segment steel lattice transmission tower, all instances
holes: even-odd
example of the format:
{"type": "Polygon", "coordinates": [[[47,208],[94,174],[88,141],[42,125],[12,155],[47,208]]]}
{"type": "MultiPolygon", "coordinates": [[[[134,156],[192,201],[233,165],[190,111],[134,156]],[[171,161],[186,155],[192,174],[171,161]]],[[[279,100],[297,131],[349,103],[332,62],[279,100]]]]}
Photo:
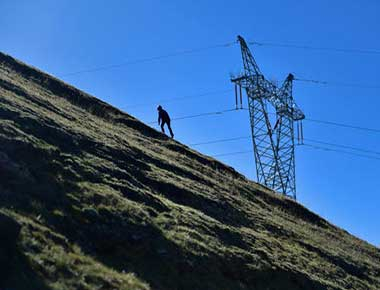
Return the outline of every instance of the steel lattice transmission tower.
{"type": "Polygon", "coordinates": [[[235,83],[235,91],[236,105],[238,109],[238,87],[240,92],[240,105],[242,109],[242,88],[245,89],[248,99],[251,129],[258,182],[276,191],[292,198],[296,200],[295,164],[294,123],[297,121],[298,141],[303,140],[302,125],[301,120],[305,118],[303,112],[298,108],[293,99],[292,92],[292,83],[294,76],[290,73],[280,88],[271,82],[266,80],[255,61],[244,39],[238,35],[238,41],[240,44],[244,67],[244,73],[230,80],[235,83]],[[268,104],[273,106],[275,119],[270,114],[268,110],[268,104]]]}

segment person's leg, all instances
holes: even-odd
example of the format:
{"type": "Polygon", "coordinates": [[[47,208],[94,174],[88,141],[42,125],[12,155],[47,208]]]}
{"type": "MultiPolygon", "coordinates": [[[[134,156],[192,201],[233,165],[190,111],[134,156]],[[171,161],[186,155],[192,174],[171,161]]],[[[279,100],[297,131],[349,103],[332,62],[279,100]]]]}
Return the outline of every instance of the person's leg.
{"type": "Polygon", "coordinates": [[[164,126],[165,122],[163,122],[162,121],[161,126],[162,133],[165,133],[164,126]]]}
{"type": "Polygon", "coordinates": [[[173,130],[172,132],[170,121],[166,123],[168,124],[167,125],[171,135],[171,139],[172,138],[174,137],[173,130]]]}

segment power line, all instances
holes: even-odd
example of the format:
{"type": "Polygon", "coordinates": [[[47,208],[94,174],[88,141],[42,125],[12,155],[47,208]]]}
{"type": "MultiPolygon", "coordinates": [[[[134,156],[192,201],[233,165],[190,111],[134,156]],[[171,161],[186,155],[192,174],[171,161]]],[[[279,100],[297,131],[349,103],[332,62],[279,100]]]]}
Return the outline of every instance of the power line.
{"type": "MultiPolygon", "coordinates": [[[[336,126],[353,129],[371,132],[376,133],[380,133],[380,129],[357,126],[349,124],[322,120],[307,118],[304,119],[304,120],[312,122],[319,123],[323,124],[336,126]]],[[[243,108],[239,110],[250,110],[247,108],[243,108]]],[[[274,115],[275,115],[275,113],[269,112],[269,114],[274,115]]]]}
{"type": "Polygon", "coordinates": [[[220,115],[224,113],[234,111],[238,111],[235,109],[226,109],[226,110],[211,112],[203,113],[195,115],[191,115],[180,117],[175,118],[172,120],[180,120],[199,117],[205,116],[216,115],[220,115]]]}
{"type": "Polygon", "coordinates": [[[306,45],[290,44],[285,43],[267,42],[260,42],[252,41],[247,43],[250,45],[263,46],[279,47],[286,48],[292,48],[308,50],[330,51],[337,52],[346,53],[367,54],[380,54],[380,50],[374,49],[354,49],[327,47],[318,47],[306,45]]]}
{"type": "Polygon", "coordinates": [[[180,51],[163,55],[156,56],[127,61],[114,64],[107,65],[90,68],[76,71],[60,75],[60,77],[64,77],[76,75],[84,73],[88,73],[113,69],[125,66],[137,64],[150,62],[165,59],[182,55],[197,53],[203,51],[215,49],[219,48],[223,48],[230,47],[236,44],[236,42],[226,42],[228,43],[214,45],[203,47],[185,50],[180,51]]]}
{"type": "Polygon", "coordinates": [[[230,138],[220,139],[208,141],[197,143],[192,143],[188,145],[190,146],[197,146],[210,144],[214,144],[227,142],[239,140],[248,139],[252,137],[250,136],[241,136],[243,137],[238,137],[230,138]]]}
{"type": "Polygon", "coordinates": [[[365,88],[378,89],[380,88],[380,86],[368,84],[349,83],[341,82],[334,82],[318,80],[311,79],[295,78],[294,80],[302,82],[311,83],[316,84],[329,86],[328,85],[334,86],[349,87],[365,88]]]}
{"type": "MultiPolygon", "coordinates": [[[[234,111],[238,111],[238,110],[234,108],[235,109],[228,109],[217,111],[202,113],[193,115],[189,115],[180,117],[173,118],[170,120],[178,120],[189,119],[201,117],[208,116],[217,115],[221,115],[225,113],[234,111]]],[[[153,124],[157,123],[157,121],[153,121],[148,123],[146,124],[153,124]]]]}
{"type": "Polygon", "coordinates": [[[220,157],[225,156],[238,155],[242,154],[253,153],[253,150],[247,150],[245,151],[241,151],[231,152],[219,154],[214,155],[210,155],[210,157],[220,157]]]}
{"type": "Polygon", "coordinates": [[[204,93],[197,94],[184,96],[180,97],[171,98],[159,100],[155,102],[146,103],[127,105],[120,108],[124,109],[128,109],[132,108],[141,107],[149,105],[163,103],[167,103],[182,100],[196,98],[213,95],[221,94],[234,91],[231,89],[225,89],[223,90],[217,90],[204,93]]]}
{"type": "Polygon", "coordinates": [[[352,152],[345,151],[343,150],[333,149],[321,146],[319,146],[308,144],[303,144],[303,146],[306,146],[312,148],[326,151],[330,151],[344,154],[356,156],[370,159],[379,160],[380,160],[380,158],[368,155],[360,154],[352,152]]]}
{"type": "MultiPolygon", "coordinates": [[[[122,109],[128,109],[147,106],[150,105],[162,103],[167,103],[179,101],[189,99],[197,98],[201,97],[208,96],[233,92],[233,89],[224,89],[222,90],[218,90],[202,93],[191,95],[186,95],[184,96],[165,99],[158,100],[155,102],[144,103],[127,105],[120,107],[122,109]]],[[[347,83],[331,82],[323,81],[308,79],[295,78],[295,80],[303,82],[307,82],[312,83],[324,85],[343,86],[351,87],[370,88],[380,88],[380,86],[360,84],[347,83]]]]}
{"type": "MultiPolygon", "coordinates": [[[[380,133],[380,129],[374,128],[362,127],[348,124],[322,120],[306,118],[304,120],[311,122],[323,124],[336,126],[353,129],[365,131],[375,133],[380,133]]],[[[249,110],[246,108],[243,108],[239,109],[230,109],[219,111],[209,112],[193,115],[184,116],[175,118],[171,119],[173,120],[179,120],[188,119],[206,116],[216,115],[220,115],[227,112],[245,110],[249,110]]],[[[151,121],[153,122],[149,122],[146,124],[153,124],[157,122],[155,121],[151,121]]],[[[268,113],[271,114],[276,114],[274,113],[268,113]]]]}
{"type": "MultiPolygon", "coordinates": [[[[304,120],[317,123],[342,127],[359,130],[372,132],[376,133],[380,133],[380,129],[357,126],[349,124],[343,123],[334,122],[330,121],[314,119],[309,118],[305,118],[304,120]]],[[[242,110],[248,110],[247,108],[243,108],[242,110]]],[[[276,114],[274,113],[268,113],[271,114],[276,114]]]]}
{"type": "MultiPolygon", "coordinates": [[[[356,49],[335,48],[327,47],[317,47],[301,45],[297,45],[280,43],[275,43],[257,42],[253,41],[248,43],[251,45],[264,46],[273,46],[280,47],[295,48],[309,50],[319,50],[350,53],[371,54],[380,54],[380,50],[356,49]]],[[[338,86],[347,87],[370,88],[378,89],[380,86],[376,85],[368,84],[348,83],[342,82],[334,82],[318,80],[310,79],[296,78],[294,79],[298,81],[324,85],[338,86]]]]}
{"type": "Polygon", "coordinates": [[[305,140],[314,143],[326,145],[343,148],[352,150],[361,152],[373,154],[380,155],[380,152],[366,149],[355,147],[340,144],[325,142],[326,141],[321,141],[305,138],[303,139],[305,140]]]}
{"type": "Polygon", "coordinates": [[[304,120],[311,122],[319,123],[324,124],[336,126],[342,127],[359,130],[371,132],[376,133],[380,133],[380,129],[364,127],[357,126],[348,124],[335,122],[330,121],[320,120],[307,118],[304,120]]]}
{"type": "MultiPolygon", "coordinates": [[[[336,149],[328,148],[329,147],[318,146],[310,144],[303,144],[302,146],[310,147],[311,148],[325,151],[329,151],[339,153],[355,156],[360,157],[376,160],[380,160],[380,158],[368,155],[362,154],[336,149]]],[[[253,150],[245,150],[247,151],[242,151],[230,152],[212,155],[209,156],[211,157],[218,157],[229,156],[245,154],[249,153],[253,153],[253,150]]]]}
{"type": "MultiPolygon", "coordinates": [[[[380,155],[380,152],[361,148],[345,145],[316,140],[312,139],[304,138],[304,140],[314,143],[325,145],[342,148],[356,151],[378,155],[380,155]]],[[[220,139],[211,140],[197,143],[193,143],[187,144],[190,146],[196,146],[213,144],[217,144],[234,141],[240,140],[249,139],[252,137],[250,136],[239,136],[241,137],[237,137],[220,139]]]]}
{"type": "MultiPolygon", "coordinates": [[[[372,156],[341,150],[324,147],[319,145],[307,144],[301,144],[316,149],[328,151],[337,152],[372,159],[380,160],[380,158],[372,156]]],[[[310,139],[304,139],[312,142],[332,146],[373,154],[380,155],[380,152],[365,149],[344,145],[332,143],[310,139]]],[[[180,120],[215,115],[220,115],[225,113],[240,110],[234,109],[227,109],[225,110],[209,112],[193,115],[191,115],[174,118],[171,120],[180,120]]],[[[305,119],[314,122],[322,123],[331,125],[340,126],[367,131],[380,133],[380,130],[376,129],[361,127],[354,126],[346,124],[312,119],[305,119]]],[[[196,143],[189,144],[189,146],[197,146],[201,145],[228,142],[236,140],[247,139],[251,136],[241,136],[239,137],[229,138],[213,140],[196,143]]],[[[240,151],[224,153],[219,154],[211,155],[211,157],[218,157],[236,155],[241,154],[252,153],[254,150],[247,150],[245,151],[240,151]]],[[[150,124],[154,124],[157,122],[155,121],[147,123],[150,124]]],[[[245,107],[244,110],[248,110],[245,107]]]]}
{"type": "MultiPolygon", "coordinates": [[[[221,44],[212,45],[198,48],[184,50],[172,53],[150,57],[137,59],[118,63],[95,67],[71,72],[60,75],[57,76],[64,77],[76,75],[85,73],[89,73],[108,70],[135,64],[151,62],[178,56],[183,55],[191,54],[213,49],[230,47],[236,44],[235,40],[234,42],[228,42],[221,44]]],[[[319,50],[341,52],[349,53],[372,54],[380,54],[380,50],[358,49],[333,48],[329,47],[317,47],[301,45],[278,43],[258,42],[254,41],[249,43],[250,45],[265,46],[269,46],[282,47],[303,49],[310,50],[319,50]]]]}

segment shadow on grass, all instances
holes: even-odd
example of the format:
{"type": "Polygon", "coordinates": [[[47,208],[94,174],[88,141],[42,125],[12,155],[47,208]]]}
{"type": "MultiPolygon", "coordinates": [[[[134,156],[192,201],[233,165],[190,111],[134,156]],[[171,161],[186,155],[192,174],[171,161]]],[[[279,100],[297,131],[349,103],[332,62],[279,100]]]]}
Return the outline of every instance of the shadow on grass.
{"type": "Polygon", "coordinates": [[[33,290],[51,290],[51,288],[45,284],[41,278],[35,271],[31,266],[27,258],[22,253],[18,252],[14,256],[10,265],[5,265],[8,269],[7,277],[2,281],[0,281],[0,289],[9,290],[7,289],[18,290],[26,290],[24,289],[33,290]]]}
{"type": "MultiPolygon", "coordinates": [[[[98,215],[92,215],[90,223],[82,224],[68,217],[54,227],[66,236],[70,236],[70,241],[78,244],[84,253],[110,268],[114,269],[119,272],[134,273],[154,289],[176,289],[191,290],[195,289],[224,290],[256,289],[281,290],[289,289],[296,290],[306,289],[310,290],[325,289],[306,275],[288,270],[274,269],[258,255],[242,255],[230,253],[222,254],[215,254],[212,250],[202,249],[196,250],[194,241],[182,242],[168,239],[163,232],[152,224],[141,221],[128,212],[118,213],[106,210],[101,210],[98,215]],[[253,270],[253,266],[258,268],[253,270]]],[[[222,239],[237,239],[224,232],[224,234],[229,236],[222,239]]]]}

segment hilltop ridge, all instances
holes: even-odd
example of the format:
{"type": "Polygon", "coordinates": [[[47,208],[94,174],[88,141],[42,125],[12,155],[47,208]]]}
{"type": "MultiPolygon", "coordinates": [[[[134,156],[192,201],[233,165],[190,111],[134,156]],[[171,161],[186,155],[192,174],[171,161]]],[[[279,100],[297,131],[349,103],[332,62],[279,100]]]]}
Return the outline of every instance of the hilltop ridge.
{"type": "Polygon", "coordinates": [[[328,222],[299,204],[247,179],[232,168],[167,137],[120,110],[53,77],[0,52],[0,239],[0,289],[63,289],[234,289],[380,289],[380,250],[328,222]]]}

